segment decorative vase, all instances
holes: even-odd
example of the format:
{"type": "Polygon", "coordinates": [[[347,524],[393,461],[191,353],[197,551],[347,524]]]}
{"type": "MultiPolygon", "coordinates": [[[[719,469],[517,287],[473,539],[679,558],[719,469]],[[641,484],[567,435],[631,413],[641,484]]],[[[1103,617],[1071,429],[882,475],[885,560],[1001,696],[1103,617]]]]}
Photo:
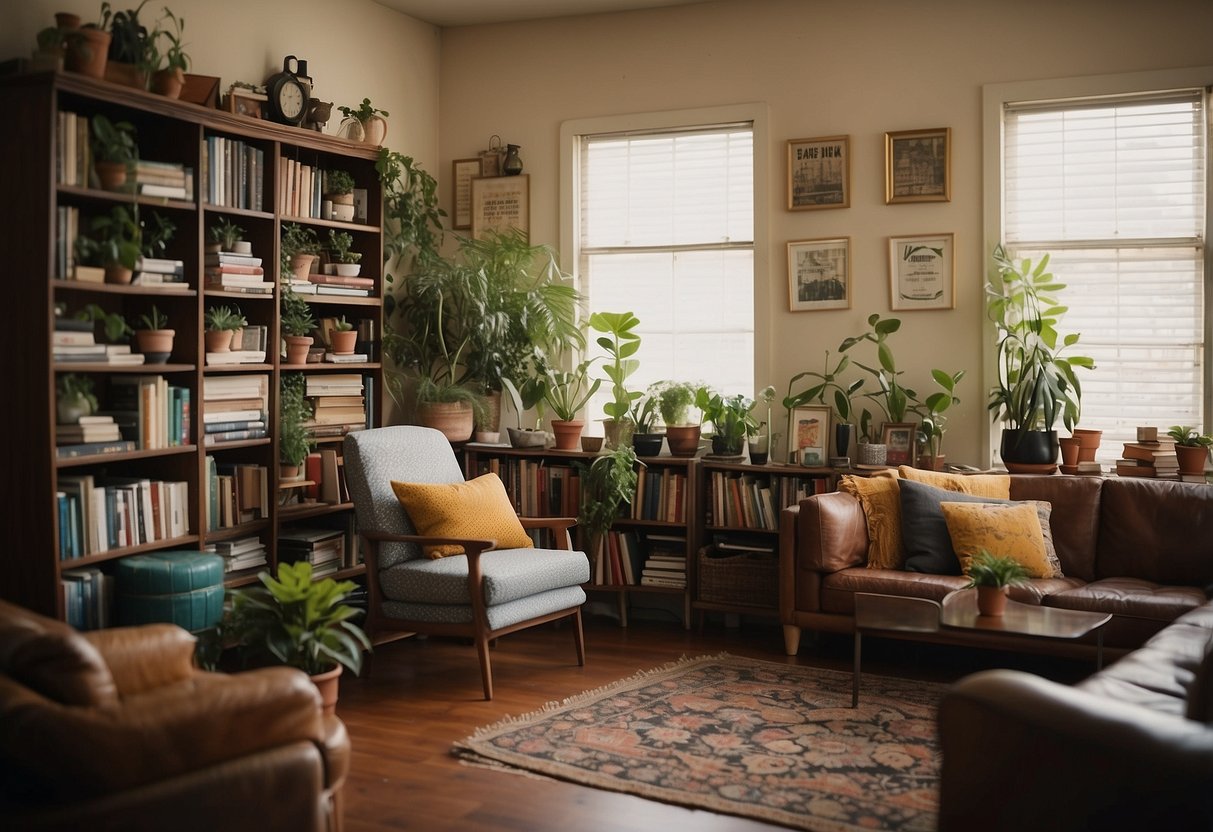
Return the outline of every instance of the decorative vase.
{"type": "Polygon", "coordinates": [[[58,424],[77,424],[80,417],[91,415],[92,408],[87,398],[81,395],[74,396],[62,396],[57,400],[56,409],[58,424]]]}
{"type": "Polygon", "coordinates": [[[418,405],[417,418],[420,424],[437,429],[452,443],[465,442],[471,438],[474,428],[474,412],[470,404],[463,402],[425,402],[418,405]]]}
{"type": "Polygon", "coordinates": [[[333,669],[309,677],[320,693],[322,705],[322,714],[327,717],[335,715],[336,704],[338,700],[339,680],[343,670],[342,665],[336,665],[333,669]]]}
{"type": "Polygon", "coordinates": [[[357,330],[352,330],[342,331],[333,330],[329,332],[330,345],[333,353],[339,355],[348,355],[354,353],[358,335],[357,330]]]}
{"type": "Polygon", "coordinates": [[[756,465],[762,465],[766,464],[769,458],[769,436],[762,436],[750,440],[748,446],[749,459],[751,464],[756,465]]]}
{"type": "Polygon", "coordinates": [[[518,153],[520,146],[512,144],[507,144],[507,148],[505,156],[502,162],[502,174],[511,176],[521,174],[523,169],[523,163],[518,153]]]}
{"type": "Polygon", "coordinates": [[[476,430],[473,435],[473,440],[478,443],[485,444],[491,444],[495,445],[500,443],[500,432],[495,430],[476,430]]]}
{"type": "Polygon", "coordinates": [[[634,433],[632,436],[632,442],[636,455],[642,457],[652,457],[660,455],[664,434],[659,433],[634,433]]]}
{"type": "Polygon", "coordinates": [[[159,364],[167,362],[171,354],[175,331],[171,329],[162,329],[160,330],[138,330],[135,334],[138,351],[144,355],[146,364],[159,364]]]}
{"type": "Polygon", "coordinates": [[[231,253],[243,255],[247,256],[252,254],[252,245],[251,241],[243,240],[239,240],[234,242],[231,248],[231,253]]]}
{"type": "Polygon", "coordinates": [[[68,71],[75,72],[91,77],[100,79],[105,77],[108,58],[108,51],[112,37],[111,33],[91,26],[78,28],[67,39],[67,48],[65,56],[65,65],[68,71]]]}
{"type": "Polygon", "coordinates": [[[580,438],[581,448],[583,452],[592,453],[598,453],[601,449],[604,441],[604,437],[596,436],[583,435],[580,438]]]}
{"type": "Polygon", "coordinates": [[[675,425],[666,427],[666,439],[671,455],[678,457],[694,457],[698,451],[701,432],[701,425],[675,425]]]}
{"type": "Polygon", "coordinates": [[[229,330],[220,330],[216,331],[206,331],[204,336],[207,353],[224,353],[229,352],[234,333],[229,330]]]}
{"type": "Polygon", "coordinates": [[[1089,461],[1094,461],[1101,441],[1102,431],[1090,429],[1073,429],[1072,436],[1079,442],[1078,462],[1089,461]]]}
{"type": "Polygon", "coordinates": [[[293,365],[302,365],[307,363],[308,351],[314,339],[310,336],[300,336],[288,335],[283,337],[286,343],[286,363],[293,365]]]}
{"type": "Polygon", "coordinates": [[[334,265],[335,275],[349,277],[355,277],[359,275],[361,263],[338,263],[334,265]]]}
{"type": "Polygon", "coordinates": [[[294,279],[301,281],[307,281],[310,273],[313,260],[317,259],[315,255],[309,254],[294,254],[290,260],[290,266],[294,279]]]}
{"type": "Polygon", "coordinates": [[[1176,445],[1175,450],[1180,474],[1203,475],[1209,451],[1205,446],[1198,445],[1192,446],[1176,445]]]}
{"type": "Polygon", "coordinates": [[[835,455],[839,457],[848,457],[854,434],[855,426],[848,423],[843,423],[835,425],[835,455]]]}
{"type": "Polygon", "coordinates": [[[546,448],[547,436],[545,432],[536,430],[527,430],[515,428],[507,428],[507,434],[511,447],[520,449],[529,448],[546,448]]]}
{"type": "Polygon", "coordinates": [[[977,606],[980,615],[992,617],[1002,616],[1005,612],[1007,600],[1007,587],[977,586],[977,606]]]}
{"type": "Polygon", "coordinates": [[[555,438],[555,448],[559,450],[570,451],[579,449],[580,437],[584,427],[584,420],[562,420],[552,419],[551,425],[555,438]]]}
{"type": "Polygon", "coordinates": [[[387,134],[387,123],[385,119],[378,115],[373,115],[363,123],[364,135],[363,141],[367,144],[377,146],[382,146],[387,134]]]}
{"type": "Polygon", "coordinates": [[[858,455],[859,463],[865,465],[874,465],[876,466],[885,465],[887,460],[887,445],[880,443],[858,443],[858,455]]]}

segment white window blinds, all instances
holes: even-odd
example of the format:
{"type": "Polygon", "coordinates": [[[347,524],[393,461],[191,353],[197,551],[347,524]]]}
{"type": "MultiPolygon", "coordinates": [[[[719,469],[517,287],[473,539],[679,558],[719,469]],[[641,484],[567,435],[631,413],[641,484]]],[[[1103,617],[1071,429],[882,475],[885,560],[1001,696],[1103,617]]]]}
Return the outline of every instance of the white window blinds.
{"type": "Polygon", "coordinates": [[[1133,441],[1137,425],[1202,424],[1203,383],[1205,182],[1208,145],[1202,89],[1112,99],[1008,105],[1004,115],[1004,239],[1014,256],[1035,258],[1049,251],[1051,270],[1066,287],[1060,301],[1069,308],[1062,321],[1064,331],[1082,333],[1077,352],[1094,357],[1097,369],[1079,374],[1083,385],[1081,426],[1104,430],[1099,459],[1108,463],[1121,455],[1123,441],[1133,441]]]}
{"type": "MultiPolygon", "coordinates": [[[[640,369],[629,381],[630,389],[643,389],[655,380],[668,379],[711,383],[716,389],[753,395],[754,333],[753,294],[753,131],[748,123],[673,131],[581,136],[580,147],[579,281],[593,311],[632,311],[640,319],[640,369]]],[[[604,389],[590,408],[591,417],[601,417],[601,403],[610,396],[604,389]]]]}

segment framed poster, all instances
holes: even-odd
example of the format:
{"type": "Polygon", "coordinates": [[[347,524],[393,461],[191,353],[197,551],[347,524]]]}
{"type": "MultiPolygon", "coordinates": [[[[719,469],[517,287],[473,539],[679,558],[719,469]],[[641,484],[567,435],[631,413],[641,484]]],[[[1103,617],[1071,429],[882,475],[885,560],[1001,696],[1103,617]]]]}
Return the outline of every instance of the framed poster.
{"type": "Polygon", "coordinates": [[[950,156],[951,128],[938,128],[929,130],[885,132],[886,204],[935,201],[950,201],[950,156]]]}
{"type": "Polygon", "coordinates": [[[831,137],[796,139],[787,141],[787,210],[806,210],[850,207],[850,168],[849,135],[831,137]]]}
{"type": "Polygon", "coordinates": [[[504,231],[515,227],[529,236],[529,175],[522,175],[471,179],[471,237],[480,240],[487,231],[504,231]]]}
{"type": "Polygon", "coordinates": [[[827,406],[803,406],[790,409],[788,430],[790,463],[806,466],[824,466],[828,464],[828,452],[831,411],[827,406]]]}
{"type": "Polygon", "coordinates": [[[915,465],[917,424],[913,423],[899,423],[883,422],[881,432],[881,442],[886,445],[886,464],[890,466],[905,465],[915,465]]]}
{"type": "Polygon", "coordinates": [[[452,228],[458,230],[471,228],[471,181],[480,175],[481,165],[478,157],[468,159],[457,159],[452,162],[453,202],[451,214],[452,220],[452,228]]]}
{"type": "Polygon", "coordinates": [[[950,233],[889,238],[890,278],[890,308],[895,311],[950,309],[955,307],[954,235],[950,233]]]}
{"type": "Polygon", "coordinates": [[[788,246],[788,276],[789,306],[791,311],[813,311],[851,308],[850,237],[835,238],[789,241],[788,246]]]}

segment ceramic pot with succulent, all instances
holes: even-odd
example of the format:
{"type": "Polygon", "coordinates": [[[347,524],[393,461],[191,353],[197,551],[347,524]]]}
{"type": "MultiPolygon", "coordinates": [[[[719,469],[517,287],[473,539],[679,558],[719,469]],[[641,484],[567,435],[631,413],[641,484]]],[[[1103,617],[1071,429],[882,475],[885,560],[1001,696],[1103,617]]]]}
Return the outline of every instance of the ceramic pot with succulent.
{"type": "Polygon", "coordinates": [[[530,377],[517,381],[507,378],[502,379],[504,391],[511,401],[516,415],[517,427],[507,427],[507,435],[512,448],[544,448],[548,439],[546,432],[533,428],[524,428],[524,414],[532,408],[536,409],[536,423],[541,422],[546,390],[546,379],[530,377]]]}
{"type": "Polygon", "coordinates": [[[983,548],[977,555],[973,557],[967,572],[968,579],[967,588],[976,588],[978,609],[981,615],[995,617],[1001,616],[1005,613],[1008,587],[1026,584],[1029,572],[1021,563],[1013,558],[993,555],[983,548]]]}
{"type": "Polygon", "coordinates": [[[90,147],[94,160],[94,167],[102,188],[111,191],[122,190],[126,184],[131,166],[137,159],[136,131],[133,125],[126,121],[113,122],[103,114],[97,114],[91,118],[91,134],[90,147]]]}
{"type": "Polygon", "coordinates": [[[282,290],[281,311],[281,329],[286,345],[286,363],[293,365],[301,365],[306,364],[308,352],[313,340],[311,333],[317,325],[308,303],[288,286],[284,286],[282,290]]]}
{"type": "Polygon", "coordinates": [[[222,353],[229,352],[235,332],[247,326],[247,321],[238,308],[224,304],[210,307],[205,314],[206,331],[204,335],[207,353],[222,353]]]}
{"type": "Polygon", "coordinates": [[[298,281],[307,281],[320,249],[319,241],[314,230],[295,223],[284,223],[281,250],[284,260],[288,261],[292,278],[298,281]]]}
{"type": "Polygon", "coordinates": [[[665,434],[656,430],[656,426],[658,415],[658,402],[656,397],[649,395],[636,400],[633,404],[629,417],[635,429],[632,438],[632,444],[637,456],[646,457],[652,457],[660,455],[665,434]]]}
{"type": "Polygon", "coordinates": [[[329,234],[329,247],[333,263],[333,268],[338,276],[353,277],[359,275],[361,253],[349,251],[354,241],[351,234],[330,229],[329,234]]]}
{"type": "Polygon", "coordinates": [[[1175,450],[1179,467],[1179,473],[1183,475],[1203,475],[1209,456],[1210,448],[1213,444],[1213,437],[1201,433],[1198,428],[1184,425],[1176,425],[1168,428],[1167,435],[1175,441],[1175,450]]]}
{"type": "Polygon", "coordinates": [[[705,388],[685,382],[662,381],[650,386],[648,395],[657,397],[658,405],[666,431],[666,441],[671,454],[678,457],[694,457],[698,450],[702,429],[702,410],[699,405],[707,402],[709,394],[705,388]],[[692,418],[692,412],[696,412],[699,418],[692,418]]]}
{"type": "Polygon", "coordinates": [[[167,328],[169,322],[168,317],[153,304],[150,313],[141,316],[139,320],[141,327],[135,330],[136,344],[139,352],[145,355],[145,364],[162,364],[167,362],[172,352],[175,330],[167,328]]]}
{"type": "Polygon", "coordinates": [[[94,383],[92,377],[74,373],[66,373],[58,377],[56,387],[56,410],[58,424],[76,424],[82,416],[90,416],[98,410],[98,402],[94,392],[94,383]]]}
{"type": "Polygon", "coordinates": [[[382,146],[387,132],[386,118],[390,113],[373,107],[368,97],[364,99],[357,108],[342,106],[337,108],[344,117],[338,134],[353,141],[357,141],[376,146],[382,146]]]}
{"type": "Polygon", "coordinates": [[[152,48],[158,52],[160,48],[158,38],[163,38],[169,42],[162,55],[157,55],[156,65],[153,70],[150,87],[153,92],[174,99],[179,98],[185,82],[185,73],[189,71],[190,57],[183,51],[182,36],[185,21],[183,17],[177,17],[165,6],[164,16],[157,24],[156,33],[159,37],[152,40],[152,48]],[[160,28],[160,24],[167,20],[172,28],[160,28]]]}
{"type": "Polygon", "coordinates": [[[244,240],[245,229],[225,218],[208,229],[209,242],[206,247],[207,253],[229,253],[247,256],[252,254],[251,242],[244,240]]]}
{"type": "Polygon", "coordinates": [[[335,355],[350,355],[354,353],[358,336],[357,332],[354,328],[352,323],[348,322],[344,315],[335,320],[329,333],[329,338],[331,350],[335,355]]]}
{"type": "Polygon", "coordinates": [[[640,348],[641,337],[635,330],[640,321],[631,311],[625,312],[596,312],[591,314],[589,321],[591,329],[604,334],[595,340],[607,355],[602,368],[611,386],[612,399],[604,404],[603,410],[607,418],[604,422],[605,443],[608,449],[630,446],[636,426],[630,416],[633,406],[645,394],[627,388],[626,381],[639,367],[639,360],[634,357],[640,348]]]}
{"type": "Polygon", "coordinates": [[[329,200],[332,206],[330,219],[343,222],[352,222],[354,217],[354,205],[353,192],[355,185],[354,179],[348,172],[341,170],[330,170],[325,173],[324,178],[325,185],[324,190],[325,199],[329,200]]]}
{"type": "Polygon", "coordinates": [[[543,401],[553,410],[554,417],[551,421],[556,450],[575,450],[579,447],[581,434],[584,428],[584,420],[577,418],[580,412],[600,387],[601,379],[589,379],[588,372],[595,359],[590,359],[580,363],[570,371],[547,371],[543,401]]]}
{"type": "Polygon", "coordinates": [[[91,223],[95,248],[95,256],[104,267],[106,283],[125,285],[131,283],[135,268],[141,256],[142,232],[136,216],[132,215],[124,205],[114,205],[108,214],[95,217],[91,223]]]}

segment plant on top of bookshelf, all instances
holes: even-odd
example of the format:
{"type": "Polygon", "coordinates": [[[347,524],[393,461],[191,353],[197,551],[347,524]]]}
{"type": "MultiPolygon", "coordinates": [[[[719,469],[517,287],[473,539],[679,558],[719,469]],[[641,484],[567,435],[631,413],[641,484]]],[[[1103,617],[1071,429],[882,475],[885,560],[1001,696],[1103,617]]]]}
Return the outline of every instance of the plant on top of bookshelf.
{"type": "Polygon", "coordinates": [[[71,373],[58,375],[56,386],[57,394],[57,419],[59,424],[75,424],[81,416],[87,416],[95,413],[99,406],[94,392],[94,383],[92,378],[86,375],[71,373]]]}
{"type": "Polygon", "coordinates": [[[157,23],[156,28],[151,38],[152,66],[151,88],[153,92],[172,98],[178,98],[184,85],[185,75],[190,65],[190,56],[183,50],[182,35],[185,21],[183,17],[177,17],[165,6],[164,15],[157,23]],[[158,40],[162,37],[168,41],[168,47],[160,54],[158,40]],[[167,20],[173,28],[161,28],[159,24],[167,20]]]}
{"type": "Polygon", "coordinates": [[[331,202],[331,219],[346,222],[352,221],[354,217],[354,202],[353,193],[355,182],[352,176],[348,172],[341,170],[329,170],[324,173],[324,190],[325,198],[331,202]]]}
{"type": "Polygon", "coordinates": [[[102,323],[105,336],[109,343],[118,343],[123,341],[134,333],[122,313],[110,313],[95,302],[87,305],[75,314],[76,319],[102,323]]]}
{"type": "Polygon", "coordinates": [[[338,109],[345,117],[339,129],[339,135],[351,140],[379,146],[386,136],[387,126],[385,118],[390,114],[386,111],[372,107],[369,97],[364,99],[357,108],[339,106],[338,109]]]}
{"type": "Polygon", "coordinates": [[[135,331],[136,344],[139,352],[145,356],[145,362],[149,364],[166,363],[171,354],[175,331],[168,328],[169,318],[153,304],[150,312],[139,317],[140,328],[135,331]]]}
{"type": "Polygon", "coordinates": [[[1175,425],[1168,428],[1167,435],[1175,441],[1175,450],[1180,476],[1203,477],[1213,439],[1210,435],[1202,434],[1199,428],[1183,425],[1175,425]]]}
{"type": "Polygon", "coordinates": [[[581,501],[577,522],[579,527],[588,535],[592,562],[604,556],[606,551],[605,542],[607,532],[620,515],[620,508],[634,498],[638,481],[637,465],[644,466],[637,458],[633,448],[629,444],[596,457],[589,466],[580,465],[581,501]]]}
{"type": "Polygon", "coordinates": [[[245,230],[228,219],[224,218],[217,223],[209,227],[208,233],[211,243],[208,248],[217,247],[217,251],[233,253],[238,253],[237,246],[242,241],[245,230]]]}
{"type": "Polygon", "coordinates": [[[623,312],[595,312],[590,315],[589,324],[592,329],[605,334],[596,339],[597,345],[605,351],[606,357],[603,368],[607,378],[611,383],[612,400],[605,403],[603,409],[608,418],[604,423],[607,448],[630,446],[631,436],[635,428],[629,417],[632,407],[644,394],[627,388],[626,381],[639,367],[639,360],[634,358],[640,347],[641,337],[635,330],[640,321],[631,311],[623,312]]]}
{"type": "Polygon", "coordinates": [[[855,427],[852,421],[854,414],[852,398],[864,385],[864,378],[858,378],[844,386],[841,375],[850,367],[851,357],[845,354],[839,354],[837,364],[830,369],[830,351],[826,349],[822,372],[806,371],[796,374],[789,380],[786,394],[781,404],[789,413],[796,408],[815,402],[832,408],[835,426],[835,445],[838,456],[848,457],[852,437],[855,427]],[[798,392],[793,393],[793,386],[803,378],[816,379],[816,381],[798,392]],[[826,396],[832,391],[832,402],[826,402],[826,396]]]}
{"type": "Polygon", "coordinates": [[[921,419],[918,430],[920,440],[925,444],[925,456],[930,468],[941,471],[945,460],[942,447],[942,441],[947,429],[947,420],[946,411],[961,402],[955,392],[957,386],[966,374],[964,370],[950,374],[940,369],[931,369],[932,377],[940,389],[928,395],[922,403],[914,409],[921,419]]]}
{"type": "Polygon", "coordinates": [[[876,403],[884,411],[887,421],[895,423],[904,423],[906,415],[918,402],[915,391],[902,385],[898,378],[904,373],[897,369],[895,358],[888,338],[899,329],[901,324],[900,318],[881,318],[879,314],[871,314],[867,320],[869,329],[860,335],[846,338],[839,347],[839,352],[845,352],[864,342],[875,343],[878,366],[869,366],[856,361],[856,365],[873,376],[879,389],[861,394],[876,403]]]}
{"type": "Polygon", "coordinates": [[[137,216],[137,207],[134,215],[123,205],[113,205],[109,214],[94,217],[90,226],[96,246],[96,256],[105,269],[105,278],[107,283],[129,284],[142,252],[142,232],[137,216]]]}
{"type": "Polygon", "coordinates": [[[134,9],[114,11],[109,2],[103,2],[101,8],[102,18],[101,27],[111,33],[111,39],[108,56],[110,61],[137,65],[144,56],[150,36],[148,29],[140,21],[138,16],[148,0],[144,0],[134,9]]]}
{"type": "Polygon", "coordinates": [[[297,469],[303,465],[313,445],[305,424],[313,415],[305,395],[306,387],[303,374],[294,372],[282,374],[280,383],[278,436],[279,444],[279,461],[284,467],[282,474],[283,479],[296,479],[301,475],[297,469]]]}
{"type": "Polygon", "coordinates": [[[247,320],[238,308],[224,304],[212,306],[206,310],[205,316],[206,330],[205,335],[206,351],[218,353],[228,352],[235,332],[247,326],[247,320]]]}
{"type": "Polygon", "coordinates": [[[555,415],[552,425],[557,439],[556,448],[563,450],[572,450],[576,448],[584,423],[577,420],[578,414],[600,387],[601,379],[589,379],[588,372],[595,359],[587,359],[569,371],[558,371],[549,368],[545,374],[545,386],[544,399],[555,415]],[[566,424],[557,426],[558,421],[566,424]]]}
{"type": "MultiPolygon", "coordinates": [[[[547,379],[530,376],[519,380],[502,378],[503,393],[509,396],[516,415],[517,428],[506,428],[511,446],[516,448],[541,447],[546,446],[546,433],[533,427],[523,427],[523,414],[534,407],[536,411],[536,426],[541,420],[547,379]]],[[[486,424],[480,429],[491,430],[491,426],[486,424]]]]}
{"type": "Polygon", "coordinates": [[[656,425],[659,414],[658,409],[658,399],[654,396],[648,395],[634,401],[628,416],[634,428],[634,432],[632,436],[632,444],[638,456],[655,456],[659,454],[665,435],[656,431],[656,425]]]}
{"type": "Polygon", "coordinates": [[[743,451],[745,439],[753,431],[757,431],[758,423],[751,414],[756,402],[743,394],[725,396],[705,388],[702,395],[697,395],[697,401],[701,403],[704,419],[712,422],[713,428],[712,444],[714,453],[726,455],[740,455],[743,451]]]}
{"type": "Polygon", "coordinates": [[[289,364],[306,364],[308,351],[314,340],[310,333],[316,328],[316,322],[310,307],[304,299],[288,286],[283,287],[281,303],[281,328],[286,344],[286,359],[289,364]]]}

